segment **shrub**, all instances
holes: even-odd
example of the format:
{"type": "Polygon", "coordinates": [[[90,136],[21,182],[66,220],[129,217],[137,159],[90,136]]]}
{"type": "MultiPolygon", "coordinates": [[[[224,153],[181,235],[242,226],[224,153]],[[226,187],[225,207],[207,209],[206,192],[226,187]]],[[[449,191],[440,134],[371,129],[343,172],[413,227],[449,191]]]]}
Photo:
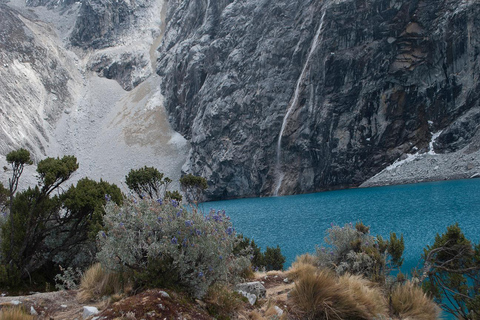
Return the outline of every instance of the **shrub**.
{"type": "Polygon", "coordinates": [[[392,233],[389,240],[384,240],[380,237],[375,238],[369,234],[369,228],[361,223],[357,223],[355,227],[351,224],[347,224],[343,227],[337,226],[332,224],[331,228],[327,230],[326,247],[317,247],[316,254],[319,267],[324,267],[333,269],[339,275],[347,273],[364,275],[366,277],[374,281],[383,282],[386,275],[388,275],[392,268],[399,267],[403,261],[402,257],[404,245],[403,236],[398,240],[396,234],[392,233]]]}
{"type": "Polygon", "coordinates": [[[432,300],[426,296],[422,289],[411,282],[409,281],[401,285],[396,285],[391,294],[390,302],[393,313],[403,319],[406,318],[422,320],[431,320],[438,319],[439,313],[439,308],[432,300]]]}
{"type": "Polygon", "coordinates": [[[185,209],[174,200],[166,201],[145,199],[141,200],[131,199],[125,201],[122,207],[110,202],[106,206],[106,214],[104,218],[106,230],[99,233],[98,240],[101,249],[97,256],[102,265],[111,270],[119,270],[124,266],[141,274],[152,270],[152,262],[163,262],[168,270],[175,273],[182,285],[196,297],[200,298],[204,296],[209,286],[218,281],[228,282],[236,280],[241,272],[249,266],[249,259],[242,255],[234,255],[233,250],[237,243],[238,239],[229,218],[222,211],[211,211],[205,215],[199,213],[195,210],[190,211],[185,209]]]}
{"type": "Polygon", "coordinates": [[[32,320],[35,318],[34,317],[26,312],[23,308],[19,307],[5,307],[0,310],[0,319],[5,320],[32,320]]]}
{"type": "Polygon", "coordinates": [[[108,272],[102,267],[100,263],[96,263],[86,270],[82,276],[79,287],[79,291],[77,295],[78,300],[83,303],[103,297],[123,292],[125,285],[122,275],[116,272],[108,272]]]}
{"type": "Polygon", "coordinates": [[[78,268],[74,269],[71,267],[64,269],[60,266],[61,273],[56,275],[54,279],[56,284],[55,283],[55,287],[59,290],[73,290],[78,288],[80,280],[82,276],[82,271],[78,268]]]}

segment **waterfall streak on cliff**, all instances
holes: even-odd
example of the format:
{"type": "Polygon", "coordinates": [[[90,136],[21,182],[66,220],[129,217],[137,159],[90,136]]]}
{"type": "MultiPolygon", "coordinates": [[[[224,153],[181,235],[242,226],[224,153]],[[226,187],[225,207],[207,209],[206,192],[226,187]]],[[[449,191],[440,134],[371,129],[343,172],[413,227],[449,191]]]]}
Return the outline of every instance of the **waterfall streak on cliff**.
{"type": "Polygon", "coordinates": [[[274,196],[278,196],[279,191],[285,174],[281,171],[281,147],[282,137],[289,117],[292,112],[295,108],[298,103],[299,96],[300,92],[300,87],[302,83],[306,73],[310,60],[318,45],[323,26],[325,14],[326,14],[326,7],[325,7],[322,14],[319,26],[314,37],[311,47],[301,73],[297,81],[292,102],[288,108],[283,120],[280,132],[277,143],[276,162],[276,172],[277,180],[275,189],[274,196]]]}

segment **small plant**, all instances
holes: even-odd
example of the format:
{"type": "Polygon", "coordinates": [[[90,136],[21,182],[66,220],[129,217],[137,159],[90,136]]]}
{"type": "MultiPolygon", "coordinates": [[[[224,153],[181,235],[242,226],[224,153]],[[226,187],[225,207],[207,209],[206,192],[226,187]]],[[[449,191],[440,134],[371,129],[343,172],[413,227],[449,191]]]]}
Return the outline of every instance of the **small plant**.
{"type": "Polygon", "coordinates": [[[61,273],[56,275],[54,279],[56,284],[55,285],[56,289],[61,290],[73,290],[78,288],[82,275],[82,271],[78,268],[74,269],[71,267],[69,267],[65,269],[60,266],[61,273]]]}
{"type": "Polygon", "coordinates": [[[421,288],[409,281],[408,281],[403,284],[396,285],[391,293],[390,302],[391,308],[393,311],[394,315],[401,317],[403,319],[407,318],[411,319],[426,320],[431,320],[438,319],[439,313],[439,307],[428,297],[426,295],[421,288]]]}
{"type": "MultiPolygon", "coordinates": [[[[228,217],[223,211],[211,211],[205,215],[199,213],[195,210],[187,210],[174,200],[166,201],[146,199],[131,199],[125,201],[123,206],[119,206],[112,203],[107,204],[104,220],[106,229],[98,234],[98,239],[101,249],[97,256],[102,265],[109,269],[119,271],[122,266],[139,274],[151,275],[142,278],[147,279],[153,276],[161,276],[161,271],[168,270],[191,293],[199,299],[204,296],[209,286],[217,282],[223,282],[227,283],[238,279],[241,272],[249,266],[249,258],[241,254],[234,254],[233,250],[238,241],[235,231],[228,217]],[[155,275],[155,267],[152,263],[158,264],[160,261],[162,266],[155,275]]],[[[137,284],[148,286],[149,282],[137,284]]]]}

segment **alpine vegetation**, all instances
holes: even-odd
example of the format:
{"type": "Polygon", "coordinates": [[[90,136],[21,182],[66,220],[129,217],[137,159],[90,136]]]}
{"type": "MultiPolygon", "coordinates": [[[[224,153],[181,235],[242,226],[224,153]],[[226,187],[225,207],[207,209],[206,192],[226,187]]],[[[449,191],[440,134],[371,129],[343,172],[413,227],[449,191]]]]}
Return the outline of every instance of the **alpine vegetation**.
{"type": "MultiPolygon", "coordinates": [[[[97,257],[101,264],[110,270],[121,271],[126,268],[134,272],[137,285],[144,285],[147,278],[151,286],[151,279],[166,282],[176,279],[181,285],[195,297],[200,298],[205,295],[209,286],[217,282],[228,283],[237,280],[242,272],[250,266],[250,260],[246,253],[232,254],[239,240],[228,216],[222,211],[211,210],[208,214],[203,214],[194,209],[188,209],[175,200],[167,199],[161,199],[155,200],[147,198],[141,199],[131,198],[124,201],[122,207],[110,201],[105,208],[106,213],[104,217],[105,229],[99,232],[97,237],[100,248],[97,257]]],[[[162,285],[166,283],[156,283],[162,285]]]]}
{"type": "Polygon", "coordinates": [[[318,266],[321,267],[334,269],[339,276],[347,273],[363,275],[371,280],[378,282],[383,282],[392,269],[399,268],[403,262],[402,258],[404,247],[403,235],[398,239],[395,233],[391,233],[389,240],[385,240],[379,236],[375,237],[369,234],[369,227],[360,222],[354,226],[351,224],[346,224],[342,227],[334,225],[327,230],[326,247],[317,248],[316,253],[318,266]]]}

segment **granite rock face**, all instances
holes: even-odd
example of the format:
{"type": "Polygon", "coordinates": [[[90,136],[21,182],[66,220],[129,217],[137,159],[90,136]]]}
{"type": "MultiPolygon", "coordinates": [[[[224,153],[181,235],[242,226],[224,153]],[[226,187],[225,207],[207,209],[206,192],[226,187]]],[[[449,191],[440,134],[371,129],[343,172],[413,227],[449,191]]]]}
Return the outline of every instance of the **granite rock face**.
{"type": "Polygon", "coordinates": [[[54,32],[50,26],[39,21],[33,22],[25,18],[15,11],[5,5],[0,4],[0,136],[0,154],[6,154],[11,150],[21,145],[31,150],[36,158],[43,156],[50,141],[48,131],[60,118],[67,104],[71,103],[74,97],[71,88],[71,81],[76,77],[66,65],[70,61],[65,51],[60,49],[54,32]]]}
{"type": "Polygon", "coordinates": [[[480,93],[478,52],[480,48],[480,3],[472,1],[450,0],[445,1],[331,0],[320,1],[248,0],[237,1],[195,0],[169,1],[168,23],[156,72],[163,77],[162,88],[170,121],[176,130],[190,139],[192,148],[184,170],[208,178],[209,182],[208,199],[303,193],[358,185],[379,172],[405,154],[429,151],[434,134],[441,132],[432,144],[436,153],[453,152],[470,145],[480,123],[479,97],[480,93]]]}

